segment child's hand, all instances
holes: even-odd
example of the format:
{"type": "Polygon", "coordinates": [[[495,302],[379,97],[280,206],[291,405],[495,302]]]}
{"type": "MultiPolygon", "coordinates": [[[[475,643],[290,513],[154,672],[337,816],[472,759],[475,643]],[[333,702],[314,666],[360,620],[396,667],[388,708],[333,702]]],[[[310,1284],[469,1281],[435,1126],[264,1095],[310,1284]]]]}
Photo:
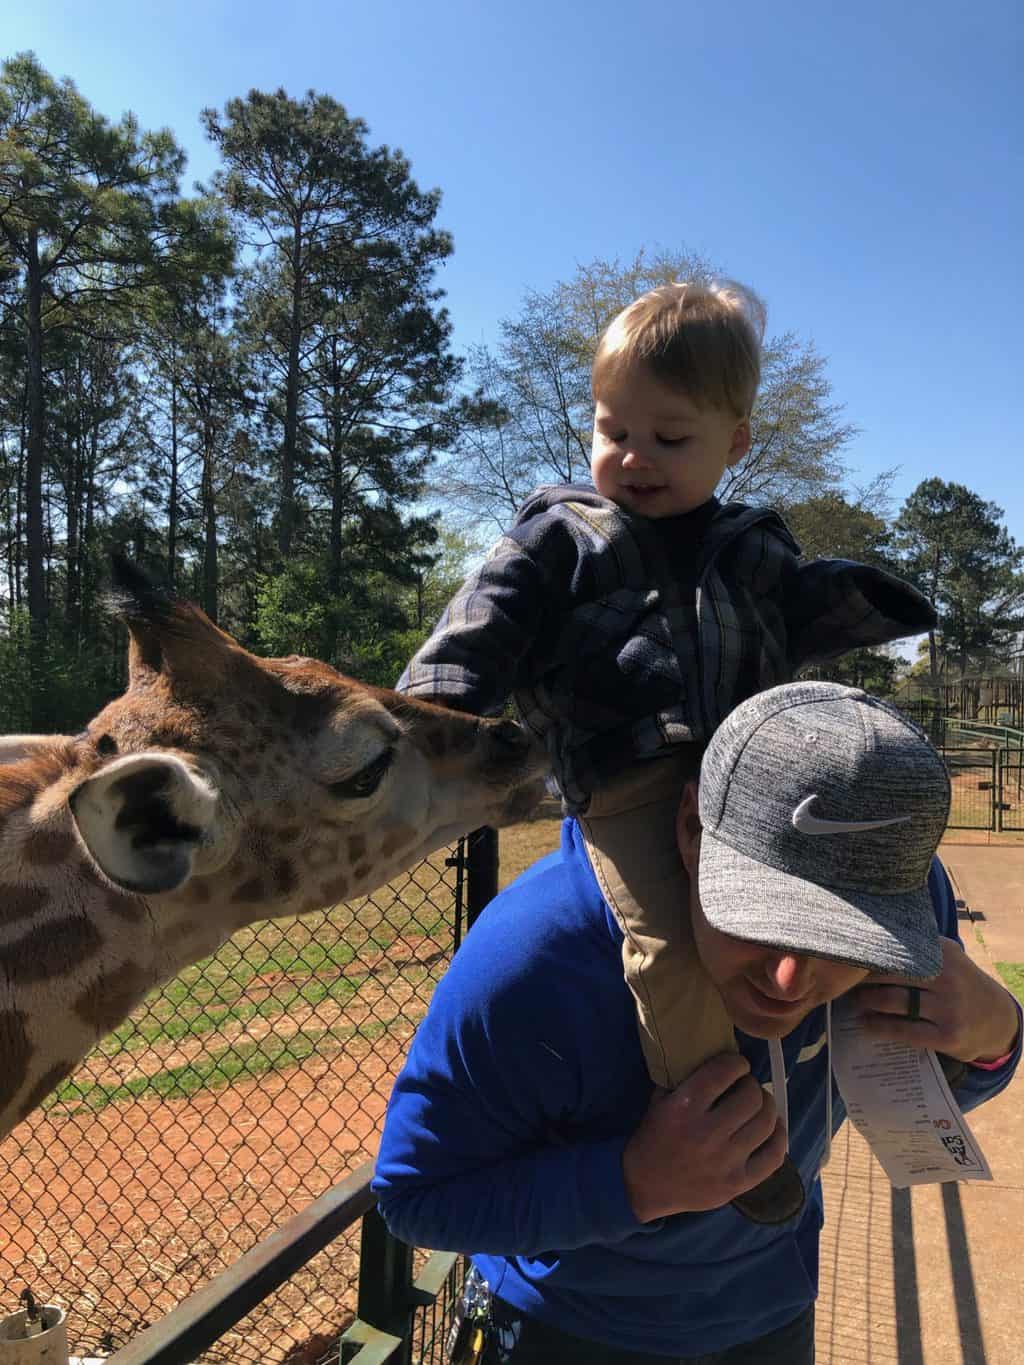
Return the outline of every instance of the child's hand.
{"type": "Polygon", "coordinates": [[[870,974],[850,995],[862,1016],[866,1029],[881,1038],[941,1052],[965,1062],[997,1060],[1015,1047],[1018,1030],[1018,1014],[1011,995],[993,978],[972,962],[954,940],[942,939],[943,968],[936,978],[922,980],[882,974],[870,974]],[[919,992],[919,1018],[913,1018],[913,989],[919,992]]]}

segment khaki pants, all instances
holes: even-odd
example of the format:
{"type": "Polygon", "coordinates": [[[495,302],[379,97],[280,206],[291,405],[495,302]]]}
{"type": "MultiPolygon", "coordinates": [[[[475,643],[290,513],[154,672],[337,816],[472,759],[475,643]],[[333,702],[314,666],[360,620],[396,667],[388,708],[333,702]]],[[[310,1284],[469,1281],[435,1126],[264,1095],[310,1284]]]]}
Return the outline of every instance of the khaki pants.
{"type": "Polygon", "coordinates": [[[586,814],[577,818],[600,889],[624,931],[623,962],[626,981],[636,1001],[640,1039],[651,1079],[665,1089],[675,1088],[712,1055],[736,1049],[735,1034],[721,998],[702,966],[694,944],[688,902],[688,881],[681,863],[676,836],[676,817],[687,772],[682,762],[670,756],[636,764],[593,796],[586,814]]]}

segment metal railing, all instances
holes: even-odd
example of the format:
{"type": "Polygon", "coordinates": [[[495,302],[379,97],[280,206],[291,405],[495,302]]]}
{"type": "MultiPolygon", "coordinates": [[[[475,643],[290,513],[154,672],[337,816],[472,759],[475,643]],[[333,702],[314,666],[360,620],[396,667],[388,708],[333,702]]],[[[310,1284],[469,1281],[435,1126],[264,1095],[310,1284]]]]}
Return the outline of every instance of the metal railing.
{"type": "Polygon", "coordinates": [[[976,721],[964,721],[948,718],[944,721],[946,730],[981,739],[992,740],[997,747],[1024,753],[1024,731],[1013,727],[976,721]]]}
{"type": "Polygon", "coordinates": [[[335,1357],[344,1365],[407,1365],[438,1360],[454,1303],[460,1258],[456,1253],[433,1253],[415,1276],[413,1249],[390,1235],[376,1210],[371,1190],[372,1164],[367,1163],[286,1223],[162,1319],[109,1358],[110,1365],[190,1365],[327,1246],[361,1219],[359,1287],[355,1319],[340,1337],[335,1357]]]}

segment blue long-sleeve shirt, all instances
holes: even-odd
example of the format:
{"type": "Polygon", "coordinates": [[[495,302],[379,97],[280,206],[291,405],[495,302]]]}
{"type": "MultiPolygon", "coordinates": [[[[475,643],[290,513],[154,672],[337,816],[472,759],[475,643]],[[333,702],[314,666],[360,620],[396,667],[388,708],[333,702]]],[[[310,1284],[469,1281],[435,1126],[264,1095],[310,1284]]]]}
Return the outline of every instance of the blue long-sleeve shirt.
{"type": "MultiPolygon", "coordinates": [[[[621,978],[621,933],[594,880],[574,821],[564,823],[561,850],[530,869],[491,904],[471,931],[437,990],[394,1088],[380,1146],[375,1185],[383,1215],[396,1235],[417,1245],[468,1252],[501,1299],[556,1327],[624,1349],[688,1356],[719,1350],[779,1328],[809,1305],[817,1291],[821,1190],[816,1175],[824,1147],[826,1060],[824,1009],[814,1010],[783,1043],[789,1081],[790,1150],[810,1193],[801,1217],[779,1228],[754,1225],[729,1208],[638,1223],[629,1206],[621,1165],[623,1146],[647,1109],[652,1089],[640,1050],[633,1001],[621,978]]],[[[1020,1047],[997,1073],[970,1068],[955,1093],[965,1111],[1005,1088],[1019,1060],[1020,1047]]],[[[941,934],[957,938],[955,904],[946,874],[937,861],[929,881],[941,934]]],[[[767,1043],[739,1033],[739,1045],[759,1081],[770,1079],[767,1043]]],[[[834,1124],[845,1117],[841,1098],[833,1091],[834,1124]]]]}

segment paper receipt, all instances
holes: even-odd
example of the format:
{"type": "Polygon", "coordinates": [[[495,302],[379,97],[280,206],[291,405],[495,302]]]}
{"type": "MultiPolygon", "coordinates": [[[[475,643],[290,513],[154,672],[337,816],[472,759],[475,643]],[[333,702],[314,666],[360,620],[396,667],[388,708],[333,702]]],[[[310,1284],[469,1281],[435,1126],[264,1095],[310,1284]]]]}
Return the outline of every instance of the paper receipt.
{"type": "Polygon", "coordinates": [[[856,1012],[833,1007],[832,1067],[850,1119],[867,1142],[895,1188],[957,1180],[992,1180],[991,1170],[950,1090],[938,1059],[933,1052],[868,1037],[856,1012]]]}

